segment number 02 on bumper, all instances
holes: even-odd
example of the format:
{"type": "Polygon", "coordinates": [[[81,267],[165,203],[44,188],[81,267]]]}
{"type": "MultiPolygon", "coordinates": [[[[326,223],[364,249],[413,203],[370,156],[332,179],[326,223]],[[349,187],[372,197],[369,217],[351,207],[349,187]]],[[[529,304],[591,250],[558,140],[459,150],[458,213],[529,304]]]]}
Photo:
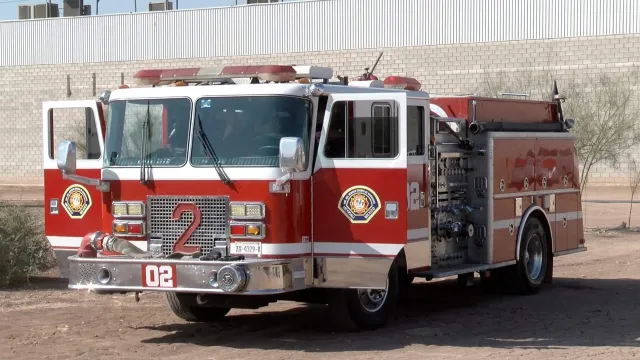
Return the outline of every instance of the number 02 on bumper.
{"type": "Polygon", "coordinates": [[[173,288],[177,287],[176,269],[175,265],[142,264],[141,267],[142,285],[143,287],[158,288],[173,288]]]}

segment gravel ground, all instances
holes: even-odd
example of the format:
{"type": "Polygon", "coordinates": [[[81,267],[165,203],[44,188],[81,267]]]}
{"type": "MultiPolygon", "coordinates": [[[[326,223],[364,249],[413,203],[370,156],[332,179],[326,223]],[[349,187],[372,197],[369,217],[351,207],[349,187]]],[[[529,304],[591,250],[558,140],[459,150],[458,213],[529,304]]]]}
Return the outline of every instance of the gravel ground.
{"type": "MultiPolygon", "coordinates": [[[[39,277],[26,289],[0,292],[0,359],[72,359],[76,358],[137,359],[155,358],[174,359],[333,359],[532,359],[637,358],[640,342],[640,326],[636,320],[640,312],[640,233],[625,231],[591,231],[586,234],[588,252],[556,258],[555,282],[538,295],[523,297],[486,294],[480,287],[458,288],[454,279],[429,282],[418,280],[413,284],[409,303],[402,305],[395,319],[383,330],[356,334],[337,334],[332,331],[325,307],[286,302],[277,303],[258,310],[233,310],[223,322],[214,325],[186,323],[170,313],[161,294],[143,293],[137,304],[132,294],[107,296],[67,290],[65,282],[52,277],[39,277]]],[[[591,229],[613,227],[628,219],[629,204],[585,202],[586,226],[591,229]]],[[[589,192],[588,200],[629,200],[623,189],[616,192],[589,192]]],[[[632,219],[632,226],[640,224],[640,204],[632,219]]]]}
{"type": "Polygon", "coordinates": [[[66,290],[65,283],[53,278],[38,278],[29,289],[0,292],[0,353],[2,358],[57,359],[88,358],[129,359],[155,358],[176,359],[351,359],[449,359],[466,358],[535,359],[544,358],[565,359],[607,357],[618,359],[635,358],[640,342],[640,328],[638,324],[640,288],[640,235],[633,233],[588,233],[587,240],[588,252],[556,258],[555,283],[538,295],[522,297],[491,295],[483,292],[480,287],[457,288],[453,279],[430,282],[415,281],[408,304],[399,309],[396,319],[382,330],[356,334],[333,334],[325,307],[282,302],[257,310],[233,310],[223,322],[215,325],[185,323],[172,315],[160,294],[143,294],[138,304],[132,295],[103,296],[66,290]]]}

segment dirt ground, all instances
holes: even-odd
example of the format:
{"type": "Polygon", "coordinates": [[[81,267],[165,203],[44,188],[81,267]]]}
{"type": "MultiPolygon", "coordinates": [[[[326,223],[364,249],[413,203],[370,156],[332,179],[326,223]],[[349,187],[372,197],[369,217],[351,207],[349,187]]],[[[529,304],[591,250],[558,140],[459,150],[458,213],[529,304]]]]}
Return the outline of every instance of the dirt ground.
{"type": "MultiPolygon", "coordinates": [[[[219,324],[189,324],[171,314],[161,294],[144,293],[137,304],[132,294],[108,296],[66,290],[66,282],[50,277],[39,278],[27,289],[0,292],[0,359],[72,359],[76,358],[139,359],[153,358],[174,359],[351,359],[545,359],[604,358],[627,359],[639,357],[640,329],[640,233],[590,230],[586,237],[587,252],[556,258],[555,282],[538,295],[523,297],[486,294],[478,286],[462,289],[457,287],[454,279],[429,282],[415,280],[409,302],[400,308],[396,317],[386,328],[373,332],[350,334],[333,334],[325,307],[282,302],[257,310],[234,310],[219,324]]],[[[585,203],[587,228],[614,227],[627,220],[629,204],[595,203],[585,203]]],[[[622,192],[616,196],[596,192],[586,195],[593,200],[627,199],[622,192]]],[[[633,226],[640,224],[640,205],[631,220],[633,226]]]]}

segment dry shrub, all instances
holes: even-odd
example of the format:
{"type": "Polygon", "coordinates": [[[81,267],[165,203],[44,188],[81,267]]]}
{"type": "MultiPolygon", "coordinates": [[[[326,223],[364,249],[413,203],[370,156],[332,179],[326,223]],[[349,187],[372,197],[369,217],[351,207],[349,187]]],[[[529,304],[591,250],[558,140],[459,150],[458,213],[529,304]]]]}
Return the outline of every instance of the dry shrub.
{"type": "Polygon", "coordinates": [[[39,217],[31,213],[24,207],[0,202],[0,287],[7,287],[23,285],[28,283],[31,276],[50,270],[56,266],[55,258],[52,252],[48,241],[44,235],[44,229],[43,224],[39,217]]]}

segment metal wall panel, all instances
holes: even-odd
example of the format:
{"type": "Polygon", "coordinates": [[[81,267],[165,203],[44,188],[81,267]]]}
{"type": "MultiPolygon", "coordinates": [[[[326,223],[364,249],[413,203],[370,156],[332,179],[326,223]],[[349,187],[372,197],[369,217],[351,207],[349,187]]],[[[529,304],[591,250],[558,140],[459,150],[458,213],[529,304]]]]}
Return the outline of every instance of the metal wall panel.
{"type": "Polygon", "coordinates": [[[0,22],[0,66],[212,57],[367,48],[431,45],[640,33],[640,8],[638,0],[317,0],[270,4],[173,11],[0,22]]]}

